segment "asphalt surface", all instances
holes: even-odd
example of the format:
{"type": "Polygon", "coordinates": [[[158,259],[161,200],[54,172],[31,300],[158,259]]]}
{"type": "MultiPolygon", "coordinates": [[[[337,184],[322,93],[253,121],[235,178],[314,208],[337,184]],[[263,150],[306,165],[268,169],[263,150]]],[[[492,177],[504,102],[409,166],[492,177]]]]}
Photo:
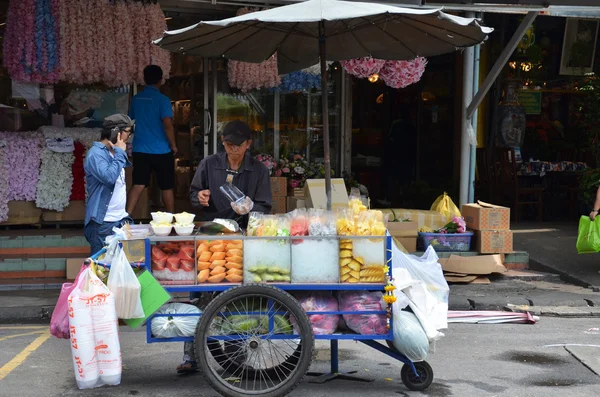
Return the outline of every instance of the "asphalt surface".
{"type": "MultiPolygon", "coordinates": [[[[586,351],[597,350],[600,354],[600,335],[598,318],[574,319],[544,318],[537,325],[472,325],[454,324],[446,332],[446,336],[436,343],[435,351],[428,359],[435,373],[434,384],[425,392],[409,392],[400,380],[400,363],[359,343],[340,342],[341,371],[355,370],[359,376],[373,379],[372,384],[337,380],[319,386],[303,381],[291,395],[298,397],[424,396],[489,397],[494,396],[587,397],[597,394],[600,389],[600,377],[560,344],[587,345],[586,351]]],[[[124,369],[120,386],[81,391],[75,385],[69,341],[51,338],[45,341],[17,366],[6,374],[6,367],[22,356],[24,349],[45,332],[47,328],[23,328],[1,326],[0,334],[0,396],[38,397],[41,393],[45,396],[171,396],[183,397],[190,396],[212,397],[217,395],[198,374],[187,376],[176,375],[174,369],[181,359],[182,345],[178,343],[146,344],[144,332],[122,328],[121,341],[124,369]],[[35,334],[10,337],[31,332],[35,334]]],[[[328,344],[319,343],[311,371],[327,371],[329,364],[328,344]]]]}
{"type": "Polygon", "coordinates": [[[541,224],[519,223],[512,226],[514,233],[514,249],[518,251],[527,251],[530,256],[530,269],[546,271],[561,274],[565,280],[574,283],[584,286],[595,286],[600,288],[600,254],[589,254],[579,255],[576,250],[576,244],[578,233],[578,220],[567,223],[555,223],[541,224]]]}

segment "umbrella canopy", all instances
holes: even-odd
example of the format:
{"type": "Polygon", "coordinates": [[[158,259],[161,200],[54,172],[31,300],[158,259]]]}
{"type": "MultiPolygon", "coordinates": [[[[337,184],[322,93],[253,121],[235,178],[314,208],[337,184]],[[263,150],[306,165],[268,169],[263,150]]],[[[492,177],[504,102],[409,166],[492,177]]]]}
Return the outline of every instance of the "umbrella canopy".
{"type": "Polygon", "coordinates": [[[319,62],[319,50],[318,39],[322,33],[327,42],[327,60],[336,61],[369,56],[380,59],[399,60],[413,59],[419,56],[427,57],[454,51],[458,48],[471,46],[484,41],[493,29],[480,26],[476,19],[453,16],[434,9],[411,9],[379,4],[331,0],[309,0],[303,2],[217,21],[204,21],[183,29],[166,32],[164,37],[154,42],[169,51],[209,57],[221,57],[248,62],[262,62],[277,52],[279,73],[283,74],[311,66],[319,62]]]}
{"type": "MultiPolygon", "coordinates": [[[[170,51],[206,57],[224,57],[240,61],[259,63],[277,53],[279,74],[285,74],[320,63],[322,87],[327,87],[326,61],[336,61],[369,56],[380,59],[397,60],[413,59],[419,56],[431,56],[454,51],[458,48],[470,46],[482,42],[493,29],[480,26],[477,20],[448,15],[438,10],[411,9],[372,3],[366,3],[331,0],[309,0],[304,2],[239,16],[219,21],[205,21],[183,29],[168,32],[154,43],[170,51]]],[[[322,101],[324,156],[327,208],[331,210],[331,179],[329,126],[327,90],[322,89],[322,101]]]]}

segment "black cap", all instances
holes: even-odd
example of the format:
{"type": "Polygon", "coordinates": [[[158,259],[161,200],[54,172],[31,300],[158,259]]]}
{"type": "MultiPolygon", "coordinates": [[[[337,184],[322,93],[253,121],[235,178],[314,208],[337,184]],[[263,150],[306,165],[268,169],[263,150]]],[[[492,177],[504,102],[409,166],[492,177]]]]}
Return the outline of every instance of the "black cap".
{"type": "Polygon", "coordinates": [[[238,120],[234,120],[226,124],[222,133],[223,140],[230,142],[235,145],[240,145],[244,142],[252,138],[252,132],[249,126],[245,122],[238,120]]]}

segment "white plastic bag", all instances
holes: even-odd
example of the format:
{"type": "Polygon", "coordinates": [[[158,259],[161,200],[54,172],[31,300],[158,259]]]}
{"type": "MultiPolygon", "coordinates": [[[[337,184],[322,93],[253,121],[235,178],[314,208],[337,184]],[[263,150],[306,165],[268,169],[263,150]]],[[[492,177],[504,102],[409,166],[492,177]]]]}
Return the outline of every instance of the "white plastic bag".
{"type": "Polygon", "coordinates": [[[427,358],[429,350],[429,341],[419,321],[415,315],[407,311],[394,311],[393,322],[393,344],[395,348],[413,362],[423,361],[427,358]]]}
{"type": "Polygon", "coordinates": [[[145,318],[140,295],[141,291],[141,286],[122,248],[118,247],[116,254],[111,264],[107,285],[110,290],[114,295],[115,299],[115,305],[118,318],[123,319],[145,318]]]}
{"type": "Polygon", "coordinates": [[[76,381],[79,389],[87,389],[99,387],[105,385],[119,385],[121,380],[122,366],[117,317],[115,309],[114,296],[95,274],[88,267],[81,274],[74,289],[68,297],[68,310],[71,348],[76,381]]]}
{"type": "Polygon", "coordinates": [[[105,243],[107,248],[106,253],[104,257],[103,262],[108,264],[112,264],[112,262],[116,256],[120,247],[119,242],[123,240],[127,239],[127,233],[124,226],[120,228],[113,227],[113,235],[106,236],[105,243]]]}
{"type": "Polygon", "coordinates": [[[191,337],[195,335],[196,327],[200,318],[201,310],[197,307],[193,305],[180,303],[171,303],[161,307],[155,314],[199,314],[196,316],[172,316],[167,317],[161,316],[156,316],[152,318],[152,335],[157,338],[191,337]]]}

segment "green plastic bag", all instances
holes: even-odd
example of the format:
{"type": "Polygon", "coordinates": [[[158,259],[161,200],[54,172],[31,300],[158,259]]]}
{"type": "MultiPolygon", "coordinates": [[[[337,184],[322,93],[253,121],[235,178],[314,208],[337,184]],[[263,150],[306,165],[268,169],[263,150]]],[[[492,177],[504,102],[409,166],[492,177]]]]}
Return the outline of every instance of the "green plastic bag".
{"type": "Polygon", "coordinates": [[[576,247],[579,254],[596,253],[600,252],[600,217],[596,217],[592,222],[588,216],[582,216],[579,223],[578,236],[576,247]]]}

